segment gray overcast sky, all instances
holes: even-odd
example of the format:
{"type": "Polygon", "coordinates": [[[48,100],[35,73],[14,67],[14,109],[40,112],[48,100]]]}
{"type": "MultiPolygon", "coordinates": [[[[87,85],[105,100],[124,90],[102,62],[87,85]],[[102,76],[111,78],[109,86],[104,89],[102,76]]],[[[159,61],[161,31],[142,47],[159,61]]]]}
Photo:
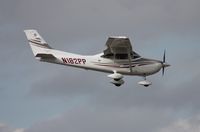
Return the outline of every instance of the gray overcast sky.
{"type": "Polygon", "coordinates": [[[200,95],[200,73],[199,69],[200,63],[200,7],[200,0],[103,0],[99,1],[93,0],[11,0],[0,0],[0,107],[0,132],[61,132],[65,131],[72,132],[100,132],[104,131],[108,132],[181,132],[185,131],[196,132],[200,132],[200,95]],[[109,35],[127,35],[131,40],[134,50],[143,56],[158,59],[162,59],[164,49],[167,49],[167,60],[172,66],[166,70],[166,75],[162,78],[160,73],[147,78],[154,83],[151,87],[145,88],[137,85],[137,82],[142,79],[138,77],[125,77],[126,82],[122,87],[117,88],[109,84],[109,80],[104,73],[90,72],[78,69],[45,63],[41,63],[35,60],[33,56],[23,31],[23,29],[38,29],[38,31],[51,46],[57,49],[83,54],[93,54],[104,51],[105,43],[109,35]]]}

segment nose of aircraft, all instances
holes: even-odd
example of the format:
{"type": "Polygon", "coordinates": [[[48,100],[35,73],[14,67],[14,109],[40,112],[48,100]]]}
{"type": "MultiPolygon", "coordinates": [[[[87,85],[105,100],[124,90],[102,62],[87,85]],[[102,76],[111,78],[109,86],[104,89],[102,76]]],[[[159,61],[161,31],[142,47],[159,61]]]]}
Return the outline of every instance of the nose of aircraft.
{"type": "Polygon", "coordinates": [[[163,67],[167,67],[171,66],[171,65],[167,63],[163,63],[163,65],[162,63],[163,67]]]}
{"type": "Polygon", "coordinates": [[[170,66],[171,65],[165,62],[161,62],[162,68],[162,76],[163,76],[165,72],[165,68],[170,66]]]}

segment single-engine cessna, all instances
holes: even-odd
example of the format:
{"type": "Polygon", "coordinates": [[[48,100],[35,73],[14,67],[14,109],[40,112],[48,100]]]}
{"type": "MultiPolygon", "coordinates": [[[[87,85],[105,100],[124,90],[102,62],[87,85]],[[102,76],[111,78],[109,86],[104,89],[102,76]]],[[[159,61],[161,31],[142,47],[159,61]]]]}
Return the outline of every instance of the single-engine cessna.
{"type": "Polygon", "coordinates": [[[162,69],[162,75],[164,75],[165,67],[171,66],[165,62],[165,50],[162,61],[144,58],[131,49],[132,47],[129,38],[124,36],[113,36],[109,37],[106,43],[107,48],[102,53],[91,56],[82,55],[56,50],[50,47],[46,42],[40,35],[36,30],[24,30],[25,33],[29,42],[31,48],[35,57],[41,61],[69,66],[86,69],[109,73],[108,77],[111,78],[111,83],[116,86],[120,86],[124,84],[123,75],[141,76],[145,79],[137,83],[146,87],[152,84],[150,81],[147,81],[146,76],[154,74],[158,72],[162,69]]]}

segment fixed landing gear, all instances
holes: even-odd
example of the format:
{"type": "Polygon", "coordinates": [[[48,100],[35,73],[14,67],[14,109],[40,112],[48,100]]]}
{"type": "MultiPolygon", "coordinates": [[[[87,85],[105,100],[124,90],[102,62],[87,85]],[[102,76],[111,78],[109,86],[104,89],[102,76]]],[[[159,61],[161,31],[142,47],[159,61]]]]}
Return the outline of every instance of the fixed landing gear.
{"type": "Polygon", "coordinates": [[[111,83],[118,87],[122,85],[123,83],[124,85],[124,81],[123,78],[122,80],[123,76],[124,75],[117,73],[115,70],[114,73],[107,76],[110,78],[112,78],[111,82],[109,83],[111,83]]]}
{"type": "Polygon", "coordinates": [[[153,84],[151,82],[146,80],[146,76],[144,76],[144,80],[137,83],[140,85],[147,87],[153,84]]]}
{"type": "Polygon", "coordinates": [[[124,85],[124,80],[122,79],[112,79],[110,83],[114,84],[115,86],[120,87],[123,83],[124,85]]]}

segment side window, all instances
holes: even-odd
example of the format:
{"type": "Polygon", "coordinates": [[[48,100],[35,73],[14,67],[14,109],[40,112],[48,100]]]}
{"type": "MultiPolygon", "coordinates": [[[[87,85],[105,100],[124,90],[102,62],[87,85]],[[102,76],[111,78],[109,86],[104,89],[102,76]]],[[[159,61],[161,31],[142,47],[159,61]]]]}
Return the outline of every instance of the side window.
{"type": "Polygon", "coordinates": [[[117,59],[128,59],[128,54],[116,54],[115,57],[117,59]]]}
{"type": "Polygon", "coordinates": [[[132,55],[134,59],[137,58],[139,58],[141,56],[135,52],[133,52],[133,55],[132,55]]]}

